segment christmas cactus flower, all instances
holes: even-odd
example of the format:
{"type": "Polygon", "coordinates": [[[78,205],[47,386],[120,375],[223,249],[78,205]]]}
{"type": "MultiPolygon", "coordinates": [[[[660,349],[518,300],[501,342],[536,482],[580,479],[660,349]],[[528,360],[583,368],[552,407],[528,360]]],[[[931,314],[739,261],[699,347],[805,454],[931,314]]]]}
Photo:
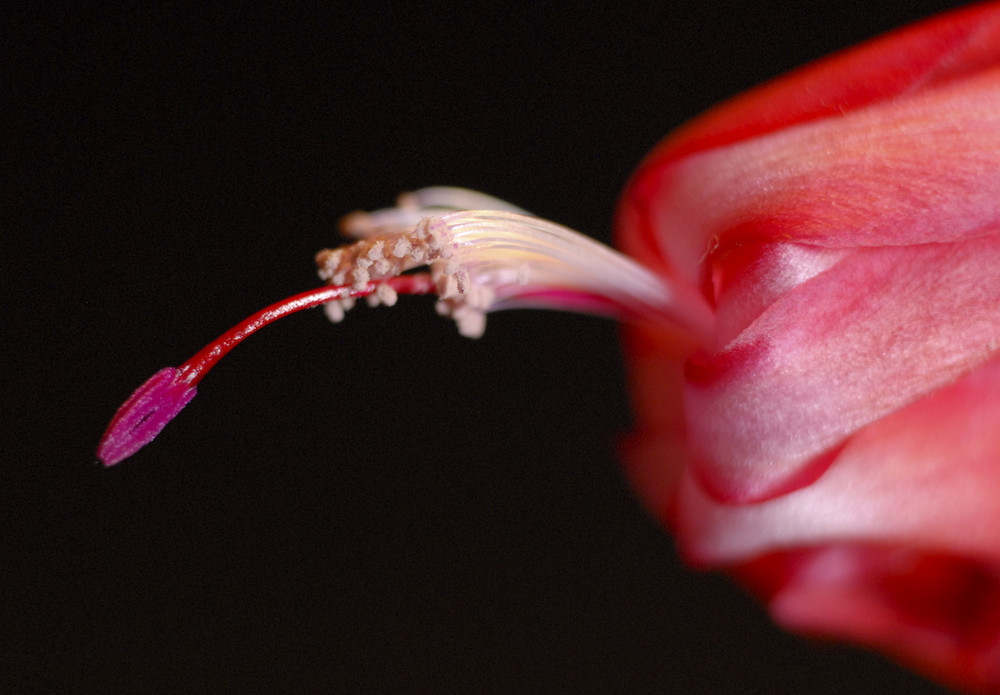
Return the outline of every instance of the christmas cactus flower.
{"type": "Polygon", "coordinates": [[[496,199],[461,189],[435,187],[404,196],[394,208],[350,215],[343,226],[355,242],[317,254],[318,274],[327,284],[280,302],[246,319],[179,367],[162,369],[139,388],[114,416],[97,451],[105,465],[114,465],[150,442],[195,395],[195,385],[225,353],[254,331],[290,312],[321,305],[335,322],[362,296],[372,305],[394,305],[401,294],[436,294],[437,308],[471,338],[482,333],[489,311],[529,307],[585,311],[623,320],[638,426],[624,454],[628,471],[649,508],[675,532],[682,553],[695,566],[726,569],[767,602],[776,621],[798,632],[842,638],[874,646],[952,685],[982,691],[1000,690],[1000,282],[1000,3],[993,2],[930,20],[815,64],[722,105],[678,131],[648,157],[625,190],[617,220],[622,254],[496,199]]]}
{"type": "Polygon", "coordinates": [[[1000,4],[990,3],[931,20],[815,64],[722,105],[679,131],[650,155],[629,185],[618,212],[621,247],[662,276],[698,287],[715,317],[708,342],[692,341],[672,328],[649,320],[625,329],[640,428],[627,454],[629,470],[650,508],[670,525],[691,564],[728,569],[764,599],[778,623],[804,633],[840,637],[872,645],[953,685],[974,690],[1000,690],[1000,123],[1000,4]]]}

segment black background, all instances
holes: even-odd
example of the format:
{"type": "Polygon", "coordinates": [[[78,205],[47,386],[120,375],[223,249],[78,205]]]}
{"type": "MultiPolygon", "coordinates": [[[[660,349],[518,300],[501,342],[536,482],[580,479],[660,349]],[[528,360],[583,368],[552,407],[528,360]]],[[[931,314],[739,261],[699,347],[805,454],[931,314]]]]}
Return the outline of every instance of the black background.
{"type": "Polygon", "coordinates": [[[260,6],[235,2],[191,9],[174,3],[146,3],[139,9],[7,5],[3,12],[4,126],[0,216],[4,283],[3,460],[0,583],[0,689],[4,692],[611,692],[746,693],[942,692],[918,677],[858,649],[806,642],[773,628],[763,610],[725,577],[691,573],[677,561],[670,538],[636,504],[617,466],[616,447],[630,419],[615,325],[596,319],[527,311],[493,315],[481,341],[465,340],[422,299],[404,299],[395,309],[357,310],[333,327],[316,310],[285,319],[237,349],[201,384],[199,396],[154,444],[111,471],[93,464],[96,441],[119,403],[157,368],[180,363],[234,322],[270,302],[317,284],[311,259],[316,250],[338,243],[334,223],[345,211],[389,205],[399,191],[449,183],[487,191],[607,242],[616,196],[640,157],[668,131],[714,102],[797,65],[950,5],[898,0],[870,9],[861,1],[755,6],[738,3],[455,5],[260,6]]]}

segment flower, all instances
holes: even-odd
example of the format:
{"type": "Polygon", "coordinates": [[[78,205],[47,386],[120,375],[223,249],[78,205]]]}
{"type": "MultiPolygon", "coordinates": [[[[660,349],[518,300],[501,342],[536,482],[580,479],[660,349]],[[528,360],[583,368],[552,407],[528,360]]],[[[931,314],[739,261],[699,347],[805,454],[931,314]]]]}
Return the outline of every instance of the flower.
{"type": "Polygon", "coordinates": [[[993,2],[935,18],[819,62],[723,104],[666,139],[643,163],[623,195],[617,222],[622,249],[673,282],[699,288],[714,317],[710,340],[697,341],[658,321],[643,321],[625,329],[639,427],[627,450],[628,469],[649,507],[673,529],[685,558],[697,566],[727,569],[766,601],[776,621],[796,631],[867,643],[952,685],[975,690],[1000,690],[1000,332],[1000,3],[993,2]]]}
{"type": "Polygon", "coordinates": [[[242,321],[180,366],[159,371],[118,410],[100,444],[97,457],[113,466],[149,443],[194,396],[196,385],[220,358],[254,331],[289,313],[321,305],[335,322],[362,296],[372,305],[394,305],[402,294],[437,294],[437,308],[471,338],[482,334],[489,311],[526,307],[586,311],[629,321],[625,334],[639,428],[627,448],[627,467],[647,505],[675,531],[681,551],[693,565],[727,570],[767,601],[777,622],[801,632],[844,638],[878,647],[946,682],[974,690],[1000,690],[1000,206],[1000,3],[992,2],[934,19],[813,65],[720,106],[677,132],[647,158],[625,191],[618,215],[619,241],[631,259],[567,229],[488,196],[457,188],[431,188],[402,196],[397,207],[345,217],[343,230],[358,241],[316,255],[324,286],[285,299],[242,321]]]}

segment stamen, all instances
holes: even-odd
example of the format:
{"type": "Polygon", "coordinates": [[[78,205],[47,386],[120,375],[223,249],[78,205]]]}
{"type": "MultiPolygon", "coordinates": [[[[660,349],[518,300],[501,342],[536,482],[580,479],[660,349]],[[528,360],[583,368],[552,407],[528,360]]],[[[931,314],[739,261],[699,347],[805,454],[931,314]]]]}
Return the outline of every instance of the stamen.
{"type": "Polygon", "coordinates": [[[401,196],[398,207],[367,213],[354,212],[342,221],[342,228],[362,238],[356,244],[320,252],[317,257],[320,277],[333,282],[360,269],[373,272],[373,281],[428,265],[439,295],[438,311],[459,321],[462,332],[479,334],[487,312],[524,307],[557,309],[609,315],[618,319],[657,315],[680,325],[698,337],[709,333],[712,313],[706,303],[700,305],[687,295],[679,302],[665,280],[626,257],[567,228],[533,216],[502,201],[464,189],[432,188],[401,196]],[[453,209],[466,202],[490,206],[481,210],[453,209]],[[373,265],[369,259],[377,257],[383,265],[373,265]]]}
{"type": "Polygon", "coordinates": [[[373,296],[377,297],[381,303],[388,307],[394,306],[397,302],[398,296],[397,292],[388,284],[379,284],[373,296]]]}
{"type": "Polygon", "coordinates": [[[605,315],[617,318],[654,317],[673,322],[700,339],[710,334],[711,311],[706,302],[686,296],[680,302],[667,281],[622,255],[567,228],[539,218],[489,196],[458,188],[427,188],[401,197],[399,207],[368,213],[353,213],[342,220],[342,229],[360,240],[346,246],[317,253],[318,276],[330,285],[296,295],[264,309],[233,327],[178,368],[162,369],[135,392],[113,417],[96,453],[104,465],[114,465],[153,440],[163,428],[196,394],[195,386],[221,357],[251,334],[280,317],[322,304],[330,321],[339,322],[359,297],[366,297],[371,305],[394,306],[399,294],[437,294],[436,311],[453,319],[463,337],[481,337],[489,311],[526,307],[556,309],[605,315]],[[427,272],[410,272],[426,266],[427,272]]]}
{"type": "Polygon", "coordinates": [[[404,193],[399,196],[395,207],[366,212],[353,212],[340,219],[340,230],[345,236],[360,239],[397,230],[402,230],[413,227],[429,214],[459,210],[493,210],[511,212],[521,214],[528,214],[525,210],[499,199],[479,192],[457,187],[428,187],[417,191],[404,193]]]}

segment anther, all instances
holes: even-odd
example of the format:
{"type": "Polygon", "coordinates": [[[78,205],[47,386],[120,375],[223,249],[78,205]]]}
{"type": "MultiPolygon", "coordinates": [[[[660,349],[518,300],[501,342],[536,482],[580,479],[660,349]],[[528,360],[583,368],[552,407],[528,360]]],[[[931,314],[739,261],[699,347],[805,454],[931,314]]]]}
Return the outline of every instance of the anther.
{"type": "Polygon", "coordinates": [[[370,274],[364,268],[356,267],[351,271],[352,287],[357,290],[362,289],[370,280],[370,274]]]}
{"type": "Polygon", "coordinates": [[[397,302],[398,296],[397,292],[392,287],[387,284],[380,284],[377,288],[373,296],[376,296],[385,306],[390,307],[394,306],[397,302]]]}
{"type": "Polygon", "coordinates": [[[401,259],[406,257],[411,251],[412,247],[408,239],[404,236],[400,236],[393,248],[392,253],[393,256],[401,259]]]}
{"type": "Polygon", "coordinates": [[[345,315],[344,308],[339,301],[336,300],[325,303],[323,306],[324,313],[329,320],[334,323],[339,323],[344,319],[345,315]]]}

